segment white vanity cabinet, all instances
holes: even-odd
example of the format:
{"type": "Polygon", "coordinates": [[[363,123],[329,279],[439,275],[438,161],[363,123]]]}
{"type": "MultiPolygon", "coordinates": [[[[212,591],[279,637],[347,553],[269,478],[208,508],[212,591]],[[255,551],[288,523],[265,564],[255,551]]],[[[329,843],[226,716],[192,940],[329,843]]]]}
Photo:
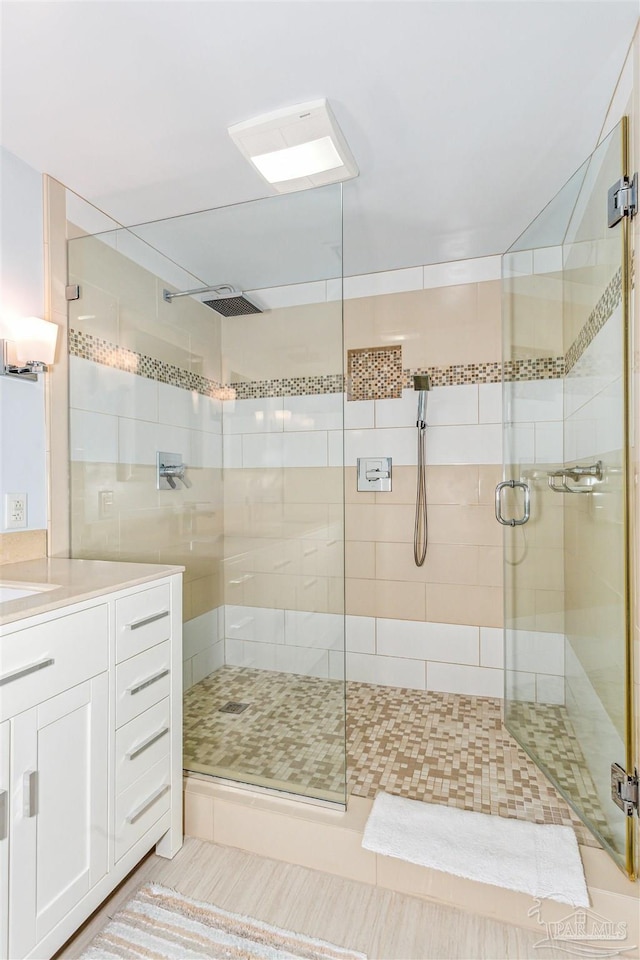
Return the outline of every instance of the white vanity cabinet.
{"type": "Polygon", "coordinates": [[[12,721],[11,767],[12,796],[18,809],[12,820],[10,835],[11,854],[9,880],[10,899],[9,957],[26,957],[107,872],[108,792],[107,752],[108,748],[108,675],[103,673],[21,714],[12,721]]]}
{"type": "Polygon", "coordinates": [[[160,854],[172,857],[181,845],[181,576],[174,576],[9,624],[0,631],[0,958],[51,957],[155,843],[160,854]]]}

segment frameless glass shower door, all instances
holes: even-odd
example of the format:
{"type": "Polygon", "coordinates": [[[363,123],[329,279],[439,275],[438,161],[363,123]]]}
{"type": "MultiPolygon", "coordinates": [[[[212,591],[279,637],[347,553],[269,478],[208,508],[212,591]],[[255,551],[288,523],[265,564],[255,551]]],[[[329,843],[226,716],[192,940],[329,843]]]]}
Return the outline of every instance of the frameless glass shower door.
{"type": "Polygon", "coordinates": [[[71,470],[73,556],[184,564],[184,765],[188,771],[332,802],[346,802],[343,463],[342,200],[339,184],[73,239],[69,245],[70,282],[80,286],[80,298],[70,304],[71,470]]]}
{"type": "Polygon", "coordinates": [[[504,483],[497,492],[496,510],[504,525],[505,571],[506,726],[558,788],[591,831],[630,875],[633,871],[635,818],[628,817],[612,797],[611,763],[633,770],[630,653],[627,488],[628,317],[627,218],[610,227],[609,189],[626,174],[626,123],[613,131],[503,258],[504,320],[504,483]]]}

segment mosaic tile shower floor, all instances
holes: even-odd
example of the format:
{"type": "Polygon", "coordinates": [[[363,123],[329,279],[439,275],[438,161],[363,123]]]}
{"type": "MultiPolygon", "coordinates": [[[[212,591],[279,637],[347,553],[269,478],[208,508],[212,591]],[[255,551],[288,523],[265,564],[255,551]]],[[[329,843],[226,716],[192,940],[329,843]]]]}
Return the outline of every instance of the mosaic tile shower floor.
{"type": "MultiPolygon", "coordinates": [[[[535,822],[573,825],[580,843],[598,845],[552,785],[507,732],[502,723],[502,703],[496,699],[410,690],[351,682],[347,684],[347,725],[348,793],[373,798],[379,789],[404,797],[535,822]]],[[[184,765],[187,770],[233,779],[246,779],[256,784],[327,799],[344,800],[343,684],[325,679],[228,666],[223,667],[187,691],[184,706],[184,765]],[[251,704],[240,715],[218,712],[229,701],[251,704]]],[[[558,767],[574,778],[584,803],[599,818],[597,794],[571,736],[563,707],[545,707],[544,717],[533,703],[528,721],[553,744],[558,767]]]]}

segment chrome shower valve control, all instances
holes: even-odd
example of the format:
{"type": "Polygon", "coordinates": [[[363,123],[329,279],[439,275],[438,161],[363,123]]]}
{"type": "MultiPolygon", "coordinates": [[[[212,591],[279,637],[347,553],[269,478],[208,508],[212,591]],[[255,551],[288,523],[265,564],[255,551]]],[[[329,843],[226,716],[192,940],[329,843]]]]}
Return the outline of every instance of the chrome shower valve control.
{"type": "Polygon", "coordinates": [[[366,480],[373,481],[381,479],[388,479],[390,476],[390,472],[388,471],[376,468],[375,470],[366,470],[366,480]]]}
{"type": "Polygon", "coordinates": [[[185,488],[189,488],[192,485],[186,476],[186,466],[182,460],[182,455],[178,454],[159,451],[156,458],[157,462],[156,486],[158,490],[178,490],[178,483],[182,483],[185,488]]]}
{"type": "Polygon", "coordinates": [[[391,490],[392,458],[357,458],[357,490],[361,492],[371,491],[380,492],[387,492],[391,490]]]}

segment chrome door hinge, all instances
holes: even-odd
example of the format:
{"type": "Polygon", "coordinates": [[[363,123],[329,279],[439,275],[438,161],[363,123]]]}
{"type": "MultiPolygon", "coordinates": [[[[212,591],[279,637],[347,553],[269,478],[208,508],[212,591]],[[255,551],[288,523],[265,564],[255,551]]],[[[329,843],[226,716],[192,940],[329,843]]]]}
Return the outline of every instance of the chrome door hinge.
{"type": "Polygon", "coordinates": [[[78,284],[68,284],[65,289],[66,301],[72,301],[80,299],[80,288],[78,284]]]}
{"type": "Polygon", "coordinates": [[[617,763],[611,764],[611,795],[614,802],[627,816],[632,816],[634,812],[638,813],[639,789],[639,778],[636,770],[632,776],[627,774],[627,771],[617,763]]]}
{"type": "Polygon", "coordinates": [[[608,191],[608,227],[614,227],[624,217],[632,218],[637,213],[637,173],[632,178],[624,177],[615,183],[608,191]]]}

